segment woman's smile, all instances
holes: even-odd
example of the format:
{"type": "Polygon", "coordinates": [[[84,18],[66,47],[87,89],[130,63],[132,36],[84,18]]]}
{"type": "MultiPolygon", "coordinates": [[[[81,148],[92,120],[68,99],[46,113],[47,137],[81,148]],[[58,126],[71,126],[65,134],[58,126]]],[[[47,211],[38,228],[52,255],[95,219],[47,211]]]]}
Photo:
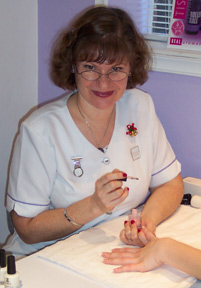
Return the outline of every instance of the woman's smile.
{"type": "Polygon", "coordinates": [[[114,92],[114,90],[108,91],[103,91],[105,92],[101,91],[92,90],[92,91],[97,97],[106,98],[112,96],[114,92]]]}

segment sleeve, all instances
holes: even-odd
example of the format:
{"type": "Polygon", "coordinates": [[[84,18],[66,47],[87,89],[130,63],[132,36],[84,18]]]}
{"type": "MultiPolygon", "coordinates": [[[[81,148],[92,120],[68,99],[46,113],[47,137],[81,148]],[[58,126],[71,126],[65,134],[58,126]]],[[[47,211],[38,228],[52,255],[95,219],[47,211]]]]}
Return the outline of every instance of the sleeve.
{"type": "Polygon", "coordinates": [[[22,123],[20,134],[17,139],[15,145],[10,169],[7,199],[7,210],[10,211],[14,209],[17,213],[19,215],[27,217],[33,217],[45,210],[49,209],[50,203],[51,191],[52,191],[56,174],[56,163],[54,153],[54,148],[30,127],[22,123]]]}
{"type": "Polygon", "coordinates": [[[154,106],[151,99],[150,119],[154,119],[149,121],[153,124],[150,131],[152,131],[153,151],[153,166],[151,178],[150,187],[156,187],[163,184],[168,182],[175,178],[181,171],[181,165],[177,159],[175,154],[166,136],[166,134],[162,125],[156,114],[154,106]]]}

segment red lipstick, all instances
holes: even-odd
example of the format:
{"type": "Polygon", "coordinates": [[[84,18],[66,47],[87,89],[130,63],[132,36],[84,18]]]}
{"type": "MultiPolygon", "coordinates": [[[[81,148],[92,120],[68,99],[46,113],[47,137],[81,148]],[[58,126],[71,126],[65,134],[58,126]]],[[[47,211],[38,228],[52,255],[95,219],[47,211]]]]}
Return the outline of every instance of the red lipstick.
{"type": "Polygon", "coordinates": [[[106,92],[98,91],[94,91],[93,89],[93,93],[97,96],[103,98],[110,97],[113,93],[113,91],[104,91],[106,92]]]}

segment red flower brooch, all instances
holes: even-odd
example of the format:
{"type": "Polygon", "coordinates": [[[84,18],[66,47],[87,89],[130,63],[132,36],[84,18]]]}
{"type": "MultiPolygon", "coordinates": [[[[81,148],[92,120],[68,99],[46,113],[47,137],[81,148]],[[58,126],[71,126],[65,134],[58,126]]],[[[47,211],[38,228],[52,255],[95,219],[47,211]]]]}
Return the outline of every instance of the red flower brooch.
{"type": "Polygon", "coordinates": [[[132,125],[128,124],[127,126],[128,132],[127,130],[126,135],[128,135],[132,137],[137,135],[138,134],[137,129],[134,125],[134,123],[130,124],[132,125]]]}

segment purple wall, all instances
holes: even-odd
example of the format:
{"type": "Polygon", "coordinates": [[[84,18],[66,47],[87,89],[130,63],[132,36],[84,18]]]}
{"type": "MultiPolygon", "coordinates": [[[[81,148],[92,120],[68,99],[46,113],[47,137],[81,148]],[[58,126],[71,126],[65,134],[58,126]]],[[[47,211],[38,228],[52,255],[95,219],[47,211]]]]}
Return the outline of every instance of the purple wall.
{"type": "Polygon", "coordinates": [[[185,177],[190,176],[198,178],[201,178],[201,77],[194,77],[165,73],[155,72],[151,72],[150,77],[146,84],[141,88],[151,94],[154,101],[157,113],[166,131],[167,136],[178,158],[182,165],[182,176],[185,177]]]}
{"type": "MultiPolygon", "coordinates": [[[[169,140],[178,158],[182,165],[182,176],[185,177],[189,176],[201,178],[201,89],[201,78],[166,73],[152,72],[151,71],[149,81],[141,88],[151,94],[155,104],[157,113],[166,131],[169,140]]],[[[39,38],[39,80],[38,87],[39,103],[43,103],[60,95],[65,91],[56,87],[51,83],[48,77],[48,61],[51,42],[56,32],[67,23],[78,13],[83,9],[94,4],[94,0],[59,0],[55,1],[41,0],[38,3],[38,12],[39,18],[38,22],[39,38]]]]}
{"type": "Polygon", "coordinates": [[[48,65],[49,57],[52,41],[56,34],[62,27],[66,26],[73,17],[84,9],[93,5],[94,5],[95,1],[93,0],[56,0],[52,1],[48,0],[39,0],[38,3],[38,54],[38,70],[38,100],[39,104],[43,103],[60,95],[65,91],[53,85],[49,79],[48,72],[48,65]]]}

